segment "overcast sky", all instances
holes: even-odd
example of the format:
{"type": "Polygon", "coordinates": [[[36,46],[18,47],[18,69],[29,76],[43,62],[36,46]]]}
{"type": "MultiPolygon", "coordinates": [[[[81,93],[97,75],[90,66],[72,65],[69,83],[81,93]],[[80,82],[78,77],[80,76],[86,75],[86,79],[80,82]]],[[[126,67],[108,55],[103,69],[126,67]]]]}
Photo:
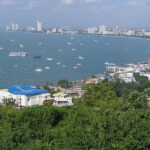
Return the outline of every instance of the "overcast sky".
{"type": "Polygon", "coordinates": [[[108,26],[112,26],[117,25],[124,27],[137,27],[150,28],[150,0],[0,0],[0,26],[4,26],[13,22],[19,23],[22,26],[30,25],[34,25],[37,19],[41,20],[46,27],[50,26],[51,27],[55,26],[62,27],[82,27],[102,25],[104,24],[108,26]]]}

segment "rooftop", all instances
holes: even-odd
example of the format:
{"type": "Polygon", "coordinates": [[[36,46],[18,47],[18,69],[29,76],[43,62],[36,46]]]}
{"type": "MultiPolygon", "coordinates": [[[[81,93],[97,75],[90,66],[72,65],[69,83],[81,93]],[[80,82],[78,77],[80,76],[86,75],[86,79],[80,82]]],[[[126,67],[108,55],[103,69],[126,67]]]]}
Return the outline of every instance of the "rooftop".
{"type": "Polygon", "coordinates": [[[18,95],[26,95],[27,96],[38,95],[46,93],[48,93],[48,91],[46,90],[36,88],[31,86],[19,85],[14,85],[16,86],[12,86],[8,88],[8,90],[11,94],[18,95]]]}

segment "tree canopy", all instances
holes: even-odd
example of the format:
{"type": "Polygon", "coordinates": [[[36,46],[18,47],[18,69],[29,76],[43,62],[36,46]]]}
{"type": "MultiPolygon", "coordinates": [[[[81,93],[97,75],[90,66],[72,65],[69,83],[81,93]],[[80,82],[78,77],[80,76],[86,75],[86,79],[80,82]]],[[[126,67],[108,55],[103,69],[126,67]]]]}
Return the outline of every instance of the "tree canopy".
{"type": "MultiPolygon", "coordinates": [[[[150,111],[147,98],[150,90],[146,89],[142,92],[137,90],[132,90],[128,84],[117,82],[111,83],[104,82],[94,85],[88,85],[84,87],[85,91],[86,91],[84,95],[80,100],[76,102],[74,106],[70,107],[59,108],[46,104],[42,106],[21,109],[17,109],[9,105],[4,106],[0,106],[0,149],[5,150],[67,150],[99,150],[97,149],[106,150],[127,150],[125,149],[134,150],[150,150],[150,111]],[[129,90],[125,93],[123,92],[124,86],[129,90]],[[116,88],[118,84],[120,88],[116,88]],[[120,95],[119,91],[122,92],[120,95]]],[[[136,82],[133,86],[134,87],[138,86],[136,82]]]]}

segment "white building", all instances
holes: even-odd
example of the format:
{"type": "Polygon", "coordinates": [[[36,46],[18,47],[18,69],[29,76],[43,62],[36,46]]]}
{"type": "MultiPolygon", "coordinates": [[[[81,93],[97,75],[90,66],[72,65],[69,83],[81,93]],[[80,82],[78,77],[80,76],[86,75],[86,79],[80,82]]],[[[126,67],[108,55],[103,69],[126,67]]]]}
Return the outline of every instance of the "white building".
{"type": "Polygon", "coordinates": [[[73,97],[67,96],[69,95],[61,92],[59,93],[53,94],[53,99],[52,97],[53,105],[54,106],[60,107],[67,106],[72,106],[73,105],[72,98],[73,97]]]}
{"type": "MultiPolygon", "coordinates": [[[[19,30],[19,25],[15,23],[12,23],[11,26],[10,30],[13,31],[19,31],[20,29],[19,30]]],[[[8,28],[8,27],[7,26],[7,28],[8,28]]]]}
{"type": "Polygon", "coordinates": [[[32,32],[36,31],[35,27],[31,26],[28,26],[27,29],[27,31],[32,32]]]}
{"type": "Polygon", "coordinates": [[[72,98],[71,97],[65,98],[63,98],[57,97],[53,99],[53,106],[61,107],[66,106],[72,106],[73,105],[72,98]]]}
{"type": "Polygon", "coordinates": [[[6,27],[6,31],[10,31],[11,30],[10,26],[7,25],[6,27]]]}
{"type": "Polygon", "coordinates": [[[105,34],[107,30],[107,28],[104,24],[103,26],[100,26],[99,29],[99,34],[105,34]]]}
{"type": "Polygon", "coordinates": [[[7,89],[4,89],[0,90],[0,103],[6,103],[4,102],[8,100],[8,99],[12,101],[16,104],[17,107],[27,107],[41,105],[46,101],[50,100],[50,95],[47,90],[45,90],[39,89],[31,86],[15,85],[17,86],[13,86],[7,89]]]}
{"type": "Polygon", "coordinates": [[[52,31],[52,33],[57,33],[57,28],[53,28],[52,31]]]}
{"type": "Polygon", "coordinates": [[[88,28],[88,34],[95,34],[97,31],[97,27],[90,27],[92,28],[88,28]]]}
{"type": "Polygon", "coordinates": [[[139,74],[142,76],[144,76],[148,78],[149,81],[150,79],[150,73],[148,72],[140,72],[139,74]]]}
{"type": "Polygon", "coordinates": [[[129,30],[127,33],[128,36],[134,36],[135,35],[135,31],[133,30],[129,30]]]}
{"type": "Polygon", "coordinates": [[[116,25],[113,29],[113,34],[115,35],[119,35],[119,27],[117,26],[116,25]]]}
{"type": "Polygon", "coordinates": [[[133,72],[123,72],[117,75],[120,75],[118,77],[123,80],[123,81],[127,83],[134,82],[135,82],[135,78],[134,77],[133,72]]]}
{"type": "Polygon", "coordinates": [[[125,68],[116,66],[107,66],[106,69],[107,72],[111,73],[115,73],[120,72],[125,70],[125,68]]]}
{"type": "Polygon", "coordinates": [[[37,32],[42,32],[43,30],[43,26],[42,22],[41,22],[37,20],[37,32]]]}
{"type": "Polygon", "coordinates": [[[150,36],[150,32],[145,32],[145,36],[150,36]]]}

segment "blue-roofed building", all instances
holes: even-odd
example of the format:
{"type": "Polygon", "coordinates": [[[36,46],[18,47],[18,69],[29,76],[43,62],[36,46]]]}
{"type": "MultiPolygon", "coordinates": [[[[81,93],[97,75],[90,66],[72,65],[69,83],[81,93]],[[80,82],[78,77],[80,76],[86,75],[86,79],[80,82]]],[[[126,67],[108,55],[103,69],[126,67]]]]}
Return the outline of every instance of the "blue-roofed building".
{"type": "Polygon", "coordinates": [[[15,101],[16,105],[19,107],[28,107],[32,106],[41,105],[45,102],[43,101],[47,101],[51,99],[50,94],[47,90],[40,89],[32,86],[19,85],[15,85],[8,88],[9,89],[4,89],[0,90],[0,103],[3,103],[4,100],[10,99],[14,101],[15,101]]]}

